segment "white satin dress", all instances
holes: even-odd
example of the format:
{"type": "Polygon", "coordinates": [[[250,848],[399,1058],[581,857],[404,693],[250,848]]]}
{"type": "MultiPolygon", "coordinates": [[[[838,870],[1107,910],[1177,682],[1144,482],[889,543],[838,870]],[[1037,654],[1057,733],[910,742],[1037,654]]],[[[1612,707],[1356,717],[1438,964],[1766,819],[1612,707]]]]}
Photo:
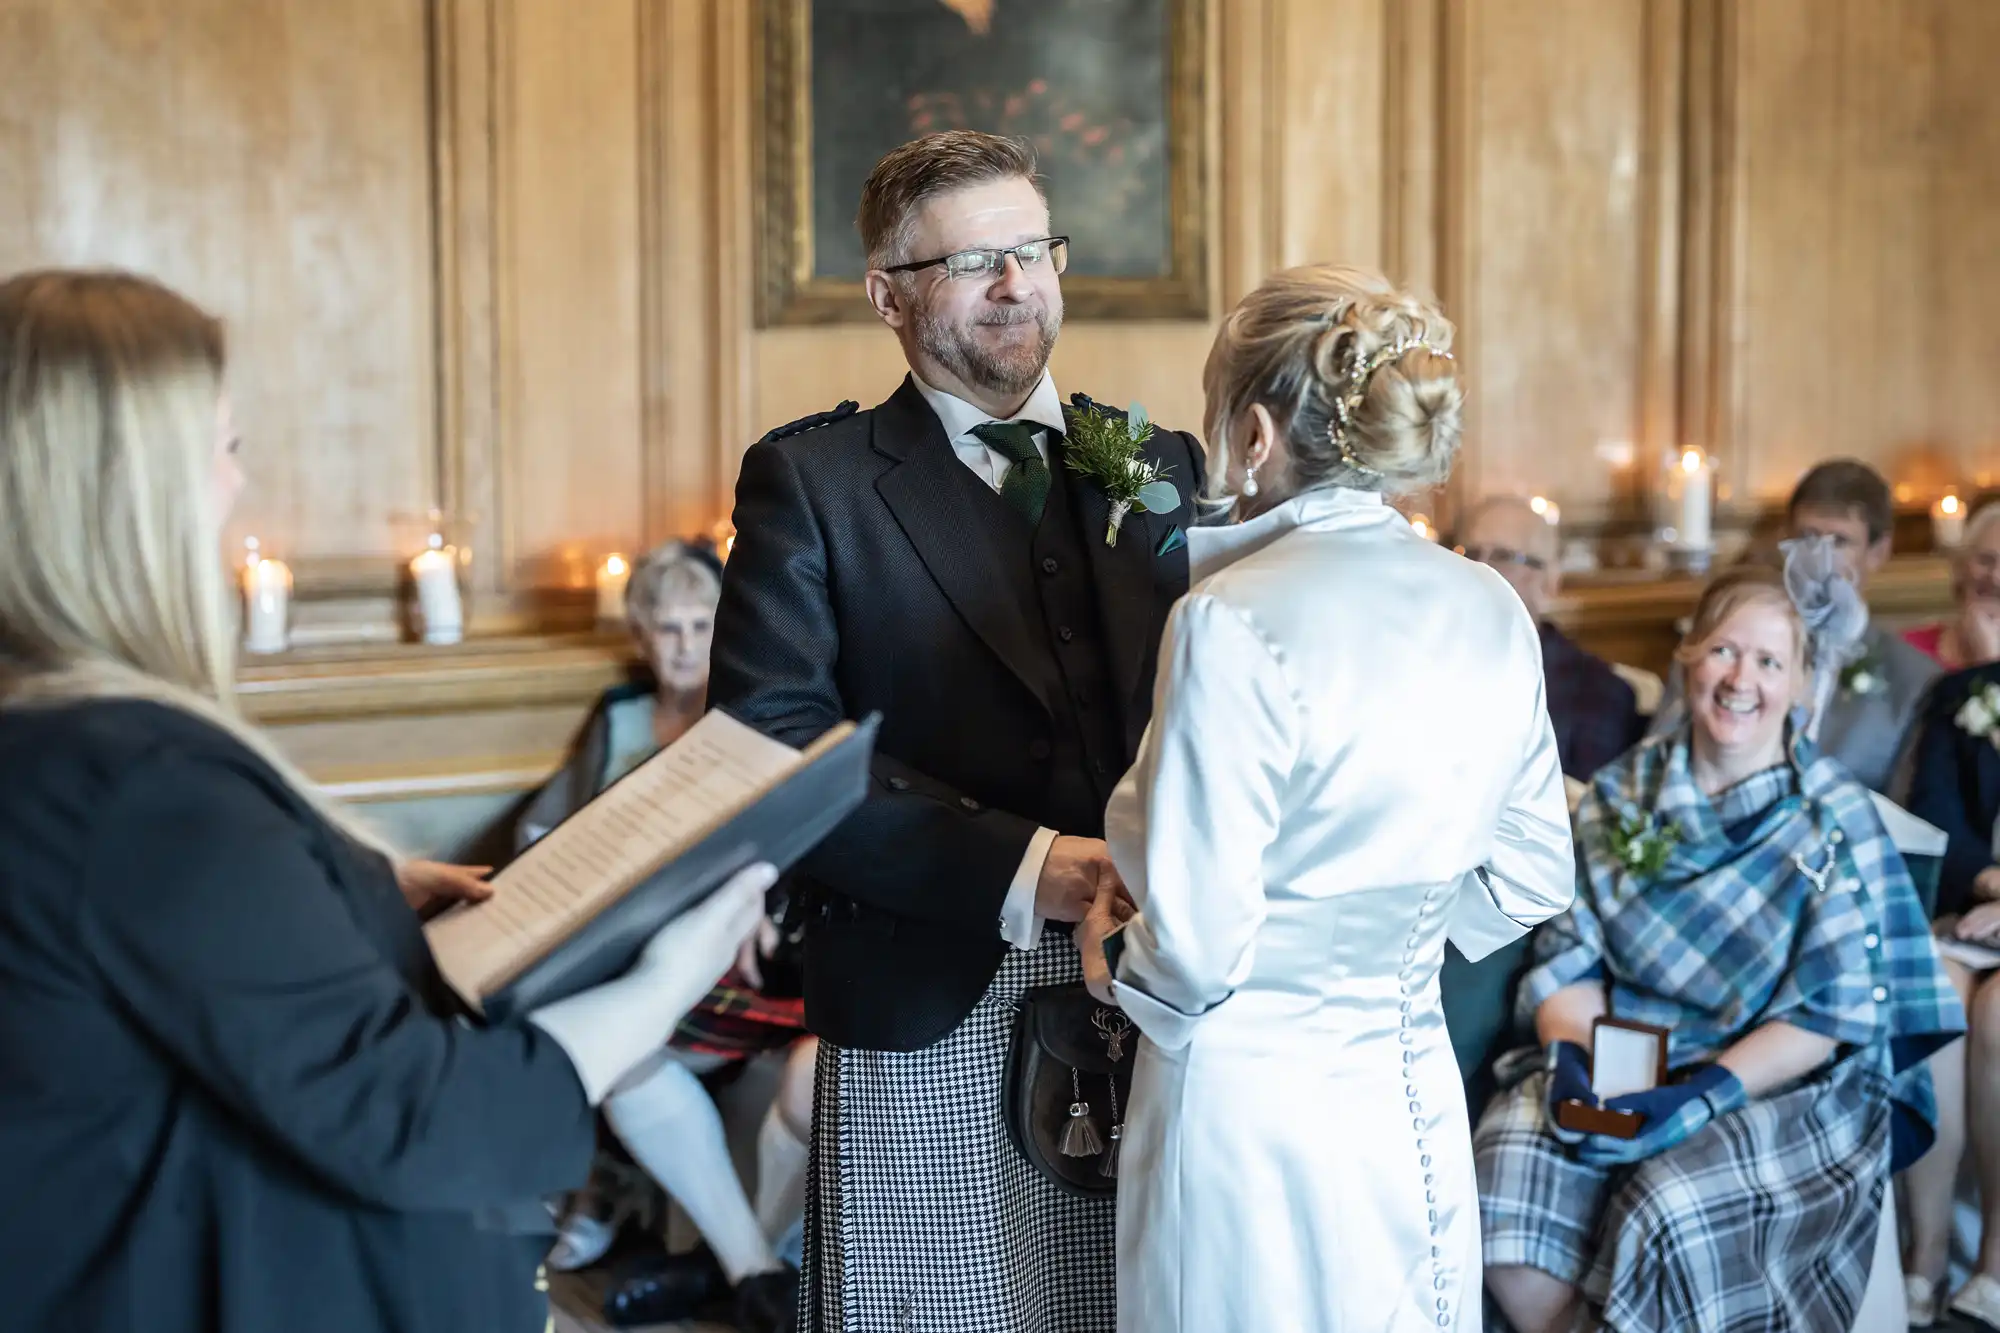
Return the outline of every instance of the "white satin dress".
{"type": "Polygon", "coordinates": [[[1175,608],[1163,640],[1153,722],[1106,815],[1111,852],[1138,905],[1114,989],[1143,1038],[1124,1127],[1117,1214],[1120,1333],[1377,1333],[1480,1329],[1478,1203],[1462,1088],[1439,1004],[1438,975],[1447,936],[1477,959],[1569,906],[1575,883],[1565,791],[1544,698],[1537,628],[1501,577],[1420,537],[1376,495],[1337,489],[1306,493],[1241,526],[1190,531],[1193,589],[1175,608]]]}

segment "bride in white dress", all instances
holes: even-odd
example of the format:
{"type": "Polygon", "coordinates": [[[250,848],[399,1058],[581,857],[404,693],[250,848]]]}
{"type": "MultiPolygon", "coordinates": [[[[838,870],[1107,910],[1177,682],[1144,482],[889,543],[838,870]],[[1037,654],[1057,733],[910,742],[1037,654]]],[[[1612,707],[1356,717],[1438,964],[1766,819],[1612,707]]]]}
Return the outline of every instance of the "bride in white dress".
{"type": "Polygon", "coordinates": [[[1189,532],[1192,590],[1174,609],[1163,640],[1153,723],[1107,814],[1107,840],[1139,911],[1115,932],[1110,885],[1078,940],[1095,987],[1144,1033],[1123,1135],[1117,1220],[1119,1330],[1126,1333],[1371,1333],[1481,1327],[1478,1215],[1466,1106],[1439,1003],[1438,974],[1447,937],[1475,959],[1567,908],[1575,891],[1569,820],[1543,688],[1536,626],[1500,576],[1424,539],[1382,497],[1442,482],[1458,448],[1461,393],[1449,353],[1452,328],[1436,307],[1366,273],[1319,265],[1275,274],[1224,321],[1205,370],[1212,477],[1237,497],[1238,524],[1189,532]]]}

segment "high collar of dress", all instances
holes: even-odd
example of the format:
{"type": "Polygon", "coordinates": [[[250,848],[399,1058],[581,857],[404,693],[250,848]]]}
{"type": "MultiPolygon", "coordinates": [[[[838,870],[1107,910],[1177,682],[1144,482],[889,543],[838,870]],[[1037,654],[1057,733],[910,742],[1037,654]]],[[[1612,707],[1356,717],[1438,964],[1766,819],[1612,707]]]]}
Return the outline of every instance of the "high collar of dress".
{"type": "MultiPolygon", "coordinates": [[[[1379,493],[1336,487],[1323,487],[1301,493],[1246,522],[1190,529],[1187,534],[1191,585],[1259,551],[1286,534],[1297,529],[1328,530],[1402,523],[1400,515],[1385,503],[1379,493]]],[[[1409,540],[1425,540],[1404,525],[1409,540]]]]}

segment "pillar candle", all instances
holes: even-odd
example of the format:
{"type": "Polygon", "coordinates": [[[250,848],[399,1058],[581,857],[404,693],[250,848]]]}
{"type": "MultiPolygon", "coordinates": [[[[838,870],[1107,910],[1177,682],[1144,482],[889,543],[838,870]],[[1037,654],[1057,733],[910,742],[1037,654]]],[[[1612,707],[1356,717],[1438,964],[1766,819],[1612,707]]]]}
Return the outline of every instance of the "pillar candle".
{"type": "Polygon", "coordinates": [[[433,534],[430,539],[430,547],[414,558],[410,566],[416,589],[423,641],[430,644],[456,644],[463,638],[463,612],[458,584],[457,555],[456,550],[444,546],[440,535],[433,534]]]}
{"type": "Polygon", "coordinates": [[[1938,549],[1949,549],[1957,547],[1963,541],[1966,519],[1966,506],[1955,494],[1946,494],[1932,506],[1932,520],[1934,544],[1938,549]]]}
{"type": "Polygon", "coordinates": [[[1678,543],[1682,548],[1705,551],[1711,543],[1712,474],[1707,460],[1699,449],[1687,449],[1681,456],[1682,479],[1678,543]]]}
{"type": "Polygon", "coordinates": [[[596,575],[597,617],[599,621],[622,623],[626,617],[626,591],[630,576],[630,565],[621,555],[613,554],[608,557],[599,568],[596,575]]]}
{"type": "Polygon", "coordinates": [[[253,554],[245,564],[242,575],[245,606],[245,650],[255,653],[277,653],[287,649],[289,634],[289,601],[294,581],[289,567],[282,562],[253,554]]]}

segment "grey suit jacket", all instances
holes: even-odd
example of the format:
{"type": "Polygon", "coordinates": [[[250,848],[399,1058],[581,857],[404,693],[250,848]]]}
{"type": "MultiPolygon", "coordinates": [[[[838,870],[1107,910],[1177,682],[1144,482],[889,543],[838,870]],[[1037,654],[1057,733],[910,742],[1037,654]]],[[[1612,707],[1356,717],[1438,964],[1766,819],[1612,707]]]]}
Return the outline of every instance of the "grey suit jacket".
{"type": "MultiPolygon", "coordinates": [[[[1864,636],[1870,673],[1877,678],[1874,687],[1863,693],[1843,687],[1836,692],[1820,728],[1820,750],[1842,762],[1866,787],[1890,796],[1919,706],[1931,682],[1942,672],[1939,664],[1894,633],[1871,624],[1864,636]]],[[[1678,662],[1669,674],[1665,696],[1649,734],[1657,734],[1677,724],[1685,691],[1678,662]]]]}

